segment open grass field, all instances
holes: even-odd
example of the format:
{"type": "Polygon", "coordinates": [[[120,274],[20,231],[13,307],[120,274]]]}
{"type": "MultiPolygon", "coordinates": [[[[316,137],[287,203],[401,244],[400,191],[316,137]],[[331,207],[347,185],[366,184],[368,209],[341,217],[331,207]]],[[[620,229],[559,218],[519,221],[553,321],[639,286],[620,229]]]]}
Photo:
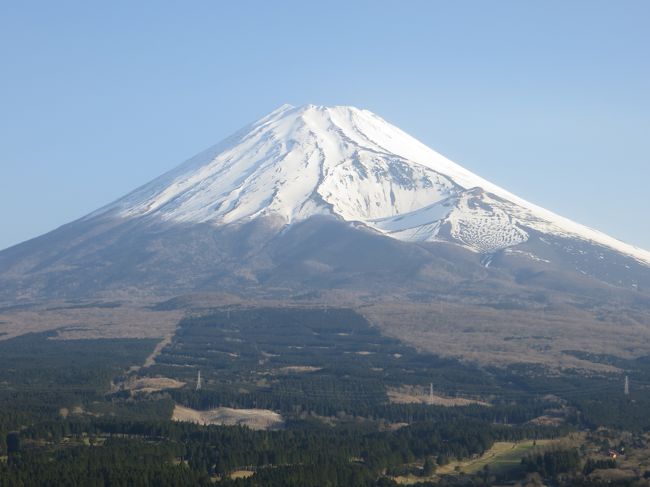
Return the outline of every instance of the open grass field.
{"type": "Polygon", "coordinates": [[[536,449],[541,449],[549,445],[553,440],[528,440],[520,442],[497,442],[486,452],[481,456],[477,458],[464,460],[459,462],[455,461],[439,468],[437,474],[450,474],[455,472],[459,468],[461,472],[468,473],[478,473],[488,465],[490,470],[495,472],[518,467],[523,457],[531,453],[536,449]]]}
{"type": "Polygon", "coordinates": [[[229,474],[229,478],[234,480],[239,479],[245,479],[253,476],[255,473],[254,471],[246,470],[236,470],[238,471],[234,471],[229,474]]]}
{"type": "Polygon", "coordinates": [[[397,483],[403,485],[409,485],[428,480],[434,480],[442,475],[452,475],[457,473],[474,474],[479,473],[488,465],[491,472],[496,473],[518,468],[520,466],[522,458],[536,450],[542,450],[554,443],[558,443],[557,440],[528,440],[519,442],[497,442],[487,451],[482,455],[476,458],[464,459],[460,461],[453,461],[446,465],[439,467],[434,475],[428,478],[411,475],[400,476],[393,478],[397,483]]]}
{"type": "Polygon", "coordinates": [[[485,406],[489,406],[489,403],[468,398],[460,397],[448,397],[436,394],[430,394],[429,390],[425,387],[409,386],[403,386],[398,388],[392,387],[387,388],[387,394],[390,402],[396,404],[425,404],[448,407],[461,406],[466,406],[472,404],[477,404],[485,406]]]}

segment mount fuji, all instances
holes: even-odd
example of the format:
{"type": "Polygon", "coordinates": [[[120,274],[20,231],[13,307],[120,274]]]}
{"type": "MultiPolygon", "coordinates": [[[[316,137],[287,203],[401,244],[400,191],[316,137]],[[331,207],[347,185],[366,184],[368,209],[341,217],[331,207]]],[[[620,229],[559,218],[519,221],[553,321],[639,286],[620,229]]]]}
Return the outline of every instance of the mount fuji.
{"type": "Polygon", "coordinates": [[[545,210],[466,170],[369,111],[350,107],[284,106],[113,203],[45,235],[0,252],[0,299],[9,302],[99,296],[170,295],[207,291],[221,291],[290,297],[310,293],[353,292],[370,297],[390,293],[425,297],[462,288],[466,296],[500,295],[517,293],[562,292],[589,296],[607,296],[611,289],[641,297],[650,285],[650,253],[545,210]]]}

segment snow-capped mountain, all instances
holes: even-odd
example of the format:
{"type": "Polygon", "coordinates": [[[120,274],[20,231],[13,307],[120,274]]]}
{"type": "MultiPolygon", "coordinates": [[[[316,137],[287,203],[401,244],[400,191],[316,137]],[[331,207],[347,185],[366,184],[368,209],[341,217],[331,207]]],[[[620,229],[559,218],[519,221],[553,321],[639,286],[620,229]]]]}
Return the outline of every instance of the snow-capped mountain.
{"type": "Polygon", "coordinates": [[[166,221],[187,223],[236,224],[260,217],[274,217],[279,225],[288,225],[318,215],[332,215],[349,222],[359,222],[379,232],[403,241],[451,241],[478,252],[490,253],[527,242],[531,231],[590,242],[622,253],[650,266],[650,253],[578,224],[532,204],[462,168],[371,112],[352,107],[292,106],[284,105],[267,116],[116,202],[89,216],[110,215],[125,218],[149,216],[166,221]]]}
{"type": "Polygon", "coordinates": [[[216,290],[228,292],[280,296],[348,290],[368,296],[431,296],[443,293],[481,301],[532,299],[536,307],[547,293],[581,294],[587,300],[608,294],[612,286],[636,299],[650,288],[650,253],[542,209],[462,168],[371,112],[350,107],[292,106],[285,105],[160,177],[87,216],[44,235],[0,252],[0,302],[33,301],[43,297],[72,298],[105,295],[171,295],[216,290]]]}

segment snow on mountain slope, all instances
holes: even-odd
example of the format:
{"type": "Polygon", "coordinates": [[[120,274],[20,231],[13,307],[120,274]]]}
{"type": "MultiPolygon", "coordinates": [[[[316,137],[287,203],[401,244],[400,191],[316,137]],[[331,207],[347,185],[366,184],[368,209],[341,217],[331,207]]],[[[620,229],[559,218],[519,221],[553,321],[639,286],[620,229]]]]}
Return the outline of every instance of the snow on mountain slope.
{"type": "Polygon", "coordinates": [[[498,199],[486,194],[479,187],[462,191],[446,200],[408,214],[372,221],[373,226],[399,239],[411,241],[437,241],[439,237],[441,226],[446,223],[449,227],[449,235],[455,241],[473,250],[481,252],[491,252],[525,242],[529,236],[522,227],[523,221],[513,219],[507,210],[498,199]]]}
{"type": "Polygon", "coordinates": [[[350,107],[284,106],[123,198],[89,216],[112,215],[123,217],[149,216],[176,222],[208,222],[219,225],[243,222],[262,216],[272,216],[285,225],[319,214],[328,214],[350,221],[361,222],[375,230],[400,240],[415,241],[448,240],[478,252],[492,252],[528,241],[530,230],[562,237],[580,239],[613,249],[650,265],[650,253],[578,224],[528,202],[462,168],[369,111],[350,107]]]}

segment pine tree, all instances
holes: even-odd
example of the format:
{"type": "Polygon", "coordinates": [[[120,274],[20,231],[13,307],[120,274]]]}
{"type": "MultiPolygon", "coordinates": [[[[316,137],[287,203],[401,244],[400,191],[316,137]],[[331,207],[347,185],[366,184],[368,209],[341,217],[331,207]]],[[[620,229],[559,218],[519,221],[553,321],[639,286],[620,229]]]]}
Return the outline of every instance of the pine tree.
{"type": "Polygon", "coordinates": [[[422,472],[423,476],[429,477],[430,476],[434,473],[435,467],[434,463],[431,458],[427,456],[424,463],[422,472]]]}

